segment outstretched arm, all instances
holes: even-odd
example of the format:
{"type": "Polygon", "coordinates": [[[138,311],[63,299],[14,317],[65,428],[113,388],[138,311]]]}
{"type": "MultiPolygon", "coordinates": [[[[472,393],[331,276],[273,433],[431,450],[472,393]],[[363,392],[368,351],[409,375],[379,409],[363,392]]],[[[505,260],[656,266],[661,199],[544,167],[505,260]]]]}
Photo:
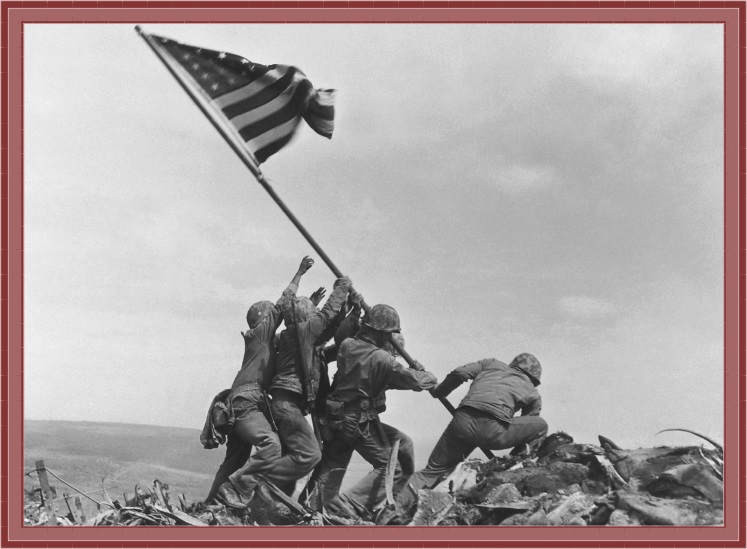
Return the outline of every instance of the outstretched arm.
{"type": "Polygon", "coordinates": [[[388,389],[411,390],[415,391],[432,390],[437,386],[438,381],[435,375],[427,371],[421,366],[422,370],[407,368],[398,363],[394,357],[389,357],[388,364],[384,371],[384,376],[383,385],[388,389]]]}
{"type": "Polygon", "coordinates": [[[292,288],[294,292],[298,290],[301,278],[314,264],[314,260],[308,256],[305,256],[302,260],[299,267],[290,284],[289,283],[289,288],[292,288]]]}
{"type": "MultiPolygon", "coordinates": [[[[350,287],[352,287],[352,282],[349,277],[343,277],[336,280],[333,287],[333,291],[320,311],[313,317],[309,320],[311,331],[314,335],[315,340],[323,333],[326,328],[334,319],[345,303],[350,287]]],[[[332,337],[333,333],[328,336],[332,337]]]]}
{"type": "Polygon", "coordinates": [[[436,398],[445,397],[460,385],[469,379],[473,379],[482,369],[482,361],[477,362],[471,363],[455,369],[445,377],[443,381],[435,388],[430,393],[436,398]]]}
{"type": "Polygon", "coordinates": [[[274,328],[271,332],[273,335],[282,322],[282,310],[290,301],[294,299],[302,276],[313,266],[314,260],[306,255],[302,260],[297,271],[288,286],[283,292],[276,304],[274,318],[272,324],[274,328]]]}

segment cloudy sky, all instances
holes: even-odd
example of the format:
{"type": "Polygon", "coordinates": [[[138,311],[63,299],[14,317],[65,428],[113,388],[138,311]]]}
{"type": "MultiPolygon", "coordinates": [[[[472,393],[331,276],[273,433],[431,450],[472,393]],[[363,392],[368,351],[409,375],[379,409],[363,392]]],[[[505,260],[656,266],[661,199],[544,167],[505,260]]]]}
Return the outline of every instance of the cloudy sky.
{"type": "MultiPolygon", "coordinates": [[[[521,351],[536,354],[543,366],[543,413],[551,427],[593,444],[600,433],[626,446],[695,441],[657,430],[681,426],[723,439],[723,28],[718,25],[150,25],[143,29],[198,46],[232,52],[264,64],[297,64],[317,87],[337,88],[336,130],[331,142],[302,126],[296,139],[262,166],[269,182],[342,271],[349,275],[369,303],[388,303],[400,312],[408,351],[441,379],[456,366],[492,356],[507,362],[521,351]]],[[[25,219],[25,392],[25,418],[114,421],[201,428],[210,398],[230,384],[242,358],[246,310],[253,301],[277,298],[303,257],[313,251],[129,25],[25,25],[25,219]]],[[[413,435],[421,463],[450,417],[428,394],[393,392],[384,420],[413,435]]],[[[300,286],[303,295],[334,280],[320,258],[300,286]]],[[[456,404],[465,386],[450,397],[456,404]]]]}

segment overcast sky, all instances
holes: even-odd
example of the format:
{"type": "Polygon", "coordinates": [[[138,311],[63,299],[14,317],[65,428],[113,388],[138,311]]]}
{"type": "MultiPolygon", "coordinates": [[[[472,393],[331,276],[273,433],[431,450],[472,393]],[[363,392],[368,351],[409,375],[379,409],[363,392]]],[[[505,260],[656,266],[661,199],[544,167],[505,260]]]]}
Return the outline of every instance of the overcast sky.
{"type": "MultiPolygon", "coordinates": [[[[625,446],[699,442],[691,437],[655,432],[681,426],[723,440],[723,28],[719,25],[152,25],[143,29],[194,45],[235,53],[260,63],[297,64],[316,87],[337,88],[335,135],[330,142],[302,125],[295,140],[262,166],[276,191],[370,304],[387,303],[399,310],[408,351],[441,379],[454,368],[486,357],[509,361],[520,352],[533,352],[543,365],[543,413],[552,431],[564,430],[582,442],[595,443],[599,433],[625,446]]],[[[201,428],[210,399],[230,384],[242,360],[246,310],[255,300],[276,300],[307,253],[318,260],[301,284],[301,295],[334,283],[332,274],[129,25],[26,25],[24,29],[25,156],[24,175],[24,397],[26,418],[113,421],[201,428]]],[[[384,420],[415,437],[418,462],[423,463],[450,416],[429,394],[391,391],[384,420]]],[[[450,396],[456,405],[466,386],[450,396]]]]}

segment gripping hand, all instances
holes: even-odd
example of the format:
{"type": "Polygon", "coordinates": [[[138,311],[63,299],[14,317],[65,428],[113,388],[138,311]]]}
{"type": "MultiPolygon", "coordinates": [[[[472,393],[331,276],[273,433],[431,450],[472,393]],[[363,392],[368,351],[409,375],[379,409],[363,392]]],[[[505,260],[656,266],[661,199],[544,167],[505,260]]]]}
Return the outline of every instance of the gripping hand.
{"type": "Polygon", "coordinates": [[[352,281],[349,277],[345,276],[337,279],[334,284],[334,288],[341,288],[347,292],[352,286],[352,281]]]}

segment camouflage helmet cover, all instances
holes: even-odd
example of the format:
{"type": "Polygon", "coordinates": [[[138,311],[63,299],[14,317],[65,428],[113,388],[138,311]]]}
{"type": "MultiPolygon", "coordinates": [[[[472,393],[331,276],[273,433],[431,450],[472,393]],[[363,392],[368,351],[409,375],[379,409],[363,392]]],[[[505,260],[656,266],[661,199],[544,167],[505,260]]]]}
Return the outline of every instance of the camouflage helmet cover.
{"type": "Polygon", "coordinates": [[[274,306],[273,302],[267,301],[260,301],[253,304],[249,309],[247,313],[246,319],[250,329],[256,328],[267,315],[274,306]]]}
{"type": "Polygon", "coordinates": [[[312,318],[318,311],[317,307],[314,304],[308,297],[298,297],[295,303],[295,320],[293,317],[293,304],[290,300],[286,300],[283,304],[283,316],[286,326],[290,326],[296,322],[305,322],[312,318]]]}
{"type": "Polygon", "coordinates": [[[529,376],[535,386],[540,385],[542,370],[541,364],[535,356],[529,353],[522,353],[515,357],[512,361],[509,366],[512,367],[518,368],[529,376]]]}
{"type": "Polygon", "coordinates": [[[378,331],[390,333],[395,333],[400,331],[400,319],[396,310],[390,306],[382,304],[377,304],[372,307],[365,315],[362,320],[362,324],[378,331]]]}

